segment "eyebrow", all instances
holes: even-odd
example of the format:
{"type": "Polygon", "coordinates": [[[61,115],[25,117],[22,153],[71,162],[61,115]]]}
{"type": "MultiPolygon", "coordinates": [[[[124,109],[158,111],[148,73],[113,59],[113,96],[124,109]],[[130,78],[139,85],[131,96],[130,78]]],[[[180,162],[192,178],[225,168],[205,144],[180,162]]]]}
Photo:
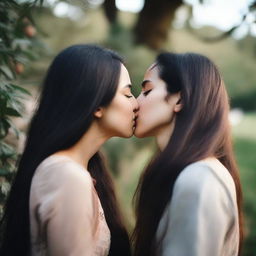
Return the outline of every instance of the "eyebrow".
{"type": "Polygon", "coordinates": [[[152,65],[149,70],[151,70],[155,68],[158,64],[157,62],[153,64],[152,65]]]}
{"type": "Polygon", "coordinates": [[[142,87],[145,88],[146,84],[152,81],[148,80],[144,80],[141,84],[142,87]]]}

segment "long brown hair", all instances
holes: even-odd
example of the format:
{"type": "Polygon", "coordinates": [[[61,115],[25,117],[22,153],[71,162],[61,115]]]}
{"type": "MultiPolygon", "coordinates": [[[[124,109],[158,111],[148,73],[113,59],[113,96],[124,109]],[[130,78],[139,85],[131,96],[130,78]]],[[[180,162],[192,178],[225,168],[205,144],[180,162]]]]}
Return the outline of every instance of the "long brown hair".
{"type": "Polygon", "coordinates": [[[156,63],[160,78],[165,81],[168,93],[180,92],[183,106],[181,111],[177,113],[175,127],[172,135],[165,149],[155,157],[155,158],[148,166],[141,177],[134,197],[136,205],[136,215],[137,219],[135,229],[132,238],[135,248],[135,256],[156,255],[156,249],[157,245],[155,239],[157,228],[165,207],[172,197],[173,187],[178,176],[185,167],[190,164],[210,156],[215,156],[229,171],[235,183],[237,196],[237,202],[239,214],[240,238],[239,251],[241,251],[241,243],[243,238],[242,217],[242,212],[241,208],[242,200],[242,195],[239,175],[232,148],[231,136],[228,118],[229,108],[229,102],[226,90],[222,79],[215,65],[206,57],[198,54],[190,53],[182,54],[166,53],[162,53],[157,56],[156,63]]]}
{"type": "MultiPolygon", "coordinates": [[[[107,49],[94,45],[75,45],[65,49],[55,57],[51,65],[45,78],[39,104],[31,122],[24,151],[17,165],[17,173],[11,188],[0,224],[1,235],[0,248],[0,253],[2,256],[9,255],[30,255],[30,230],[29,207],[29,199],[31,183],[34,173],[37,167],[45,158],[58,151],[70,148],[79,141],[90,126],[93,120],[95,110],[102,106],[106,106],[110,104],[115,95],[118,85],[120,74],[122,59],[115,53],[107,49]]],[[[96,189],[102,205],[111,234],[111,243],[109,255],[114,256],[125,255],[130,256],[130,247],[128,235],[122,222],[111,178],[104,165],[102,158],[98,152],[90,159],[88,169],[92,176],[97,180],[96,189]]]]}

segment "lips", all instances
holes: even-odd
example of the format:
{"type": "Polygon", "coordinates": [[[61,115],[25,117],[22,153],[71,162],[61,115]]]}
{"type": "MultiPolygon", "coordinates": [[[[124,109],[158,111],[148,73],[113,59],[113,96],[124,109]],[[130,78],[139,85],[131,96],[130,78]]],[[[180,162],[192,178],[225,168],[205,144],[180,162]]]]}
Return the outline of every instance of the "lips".
{"type": "Polygon", "coordinates": [[[138,115],[134,117],[133,120],[134,124],[133,127],[136,127],[136,122],[137,124],[136,120],[138,119],[138,115]]]}

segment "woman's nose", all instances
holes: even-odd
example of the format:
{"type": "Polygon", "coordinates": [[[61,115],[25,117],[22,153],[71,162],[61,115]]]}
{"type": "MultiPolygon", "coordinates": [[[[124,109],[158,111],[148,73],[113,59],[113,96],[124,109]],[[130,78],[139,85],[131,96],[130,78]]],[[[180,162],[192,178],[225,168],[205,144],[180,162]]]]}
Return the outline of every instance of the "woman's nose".
{"type": "Polygon", "coordinates": [[[137,97],[138,98],[136,98],[138,105],[141,99],[141,92],[137,97]]]}

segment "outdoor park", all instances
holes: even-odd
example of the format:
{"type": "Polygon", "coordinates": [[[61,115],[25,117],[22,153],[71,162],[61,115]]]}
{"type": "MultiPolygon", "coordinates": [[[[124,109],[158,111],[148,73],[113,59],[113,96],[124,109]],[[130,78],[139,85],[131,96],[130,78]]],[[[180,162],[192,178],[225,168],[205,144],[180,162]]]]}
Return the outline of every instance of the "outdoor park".
{"type": "MultiPolygon", "coordinates": [[[[22,151],[26,136],[26,130],[40,93],[40,87],[50,62],[59,51],[72,44],[95,43],[113,49],[123,56],[132,81],[134,95],[138,97],[144,73],[161,50],[176,52],[196,52],[207,56],[216,63],[222,75],[229,94],[231,107],[230,115],[235,153],[240,172],[244,199],[245,237],[242,256],[256,256],[256,128],[256,2],[247,0],[200,0],[176,0],[172,1],[164,0],[127,1],[123,0],[39,0],[35,1],[17,0],[1,0],[0,5],[0,191],[1,208],[9,190],[9,183],[15,172],[15,160],[22,151]]],[[[132,199],[141,173],[156,149],[155,141],[151,138],[143,139],[134,137],[127,139],[113,138],[106,143],[102,149],[109,167],[115,180],[116,189],[129,231],[134,228],[134,212],[132,199]]]]}

